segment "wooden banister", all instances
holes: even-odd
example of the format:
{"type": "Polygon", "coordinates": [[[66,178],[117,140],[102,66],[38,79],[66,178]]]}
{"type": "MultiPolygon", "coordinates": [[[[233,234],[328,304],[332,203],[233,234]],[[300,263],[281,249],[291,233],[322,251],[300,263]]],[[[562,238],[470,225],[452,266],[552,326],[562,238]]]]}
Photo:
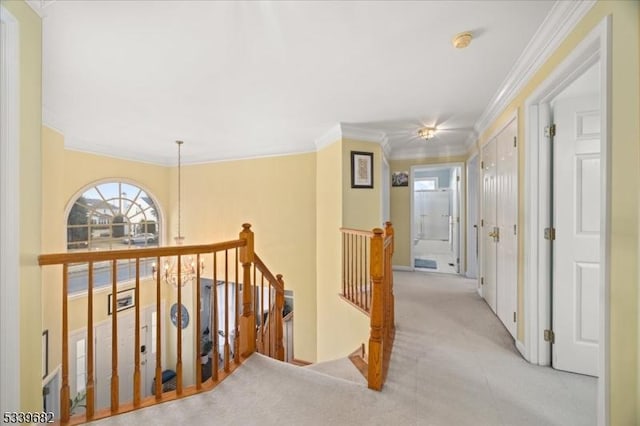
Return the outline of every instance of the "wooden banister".
{"type": "Polygon", "coordinates": [[[254,251],[254,235],[249,224],[243,224],[239,239],[212,244],[104,251],[43,254],[38,257],[40,266],[62,265],[62,381],[60,391],[60,423],[65,424],[94,420],[208,390],[225,378],[256,350],[256,317],[258,284],[265,287],[259,299],[261,311],[267,310],[260,320],[260,334],[264,339],[262,347],[264,354],[280,360],[284,359],[284,328],[282,314],[284,307],[284,281],[281,275],[274,275],[254,251]],[[224,301],[218,295],[217,287],[211,291],[211,321],[208,325],[213,342],[213,358],[211,362],[211,380],[202,381],[203,367],[200,363],[200,356],[203,349],[200,339],[201,309],[201,267],[194,268],[196,288],[187,294],[195,294],[194,309],[195,329],[199,331],[193,334],[195,340],[187,345],[193,350],[196,376],[193,381],[184,375],[183,340],[183,315],[181,307],[185,296],[183,285],[193,285],[192,281],[183,282],[183,273],[188,266],[183,264],[182,259],[196,255],[196,264],[201,266],[202,256],[211,256],[213,260],[213,279],[217,286],[219,273],[224,275],[224,301]],[[85,412],[72,416],[70,404],[69,302],[68,297],[70,265],[87,265],[87,328],[85,402],[85,412]],[[109,405],[97,408],[96,356],[94,348],[95,333],[94,270],[99,262],[106,263],[111,276],[110,289],[112,296],[109,304],[111,332],[111,365],[109,405]],[[155,395],[143,397],[141,348],[144,344],[141,334],[142,290],[141,264],[145,259],[154,259],[155,304],[156,319],[155,328],[155,347],[151,348],[151,353],[155,352],[155,383],[152,390],[155,395]],[[126,261],[136,265],[133,286],[135,331],[133,337],[134,353],[120,353],[118,328],[121,317],[119,313],[118,280],[119,261],[126,261]],[[163,286],[175,286],[177,311],[176,315],[175,390],[166,390],[163,381],[163,320],[163,286]],[[176,280],[170,283],[159,267],[166,258],[176,259],[176,280]],[[121,401],[120,384],[133,387],[132,401],[121,401]],[[122,357],[133,359],[133,373],[125,375],[119,369],[126,364],[122,357]],[[224,328],[224,345],[222,358],[218,341],[218,329],[224,328]],[[229,259],[229,249],[234,251],[234,259],[229,259]],[[218,261],[218,255],[224,255],[224,263],[218,261]],[[225,324],[218,324],[220,315],[225,324]],[[235,315],[230,315],[230,311],[235,309],[235,315]]]}

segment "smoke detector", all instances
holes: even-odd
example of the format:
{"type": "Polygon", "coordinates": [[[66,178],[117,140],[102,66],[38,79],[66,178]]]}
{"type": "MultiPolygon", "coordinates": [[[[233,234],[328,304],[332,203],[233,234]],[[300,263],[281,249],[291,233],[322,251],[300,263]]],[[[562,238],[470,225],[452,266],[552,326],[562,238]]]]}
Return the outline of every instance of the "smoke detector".
{"type": "Polygon", "coordinates": [[[452,40],[452,43],[455,48],[466,48],[470,43],[472,39],[472,33],[467,31],[468,32],[463,32],[456,35],[454,37],[452,40]]]}

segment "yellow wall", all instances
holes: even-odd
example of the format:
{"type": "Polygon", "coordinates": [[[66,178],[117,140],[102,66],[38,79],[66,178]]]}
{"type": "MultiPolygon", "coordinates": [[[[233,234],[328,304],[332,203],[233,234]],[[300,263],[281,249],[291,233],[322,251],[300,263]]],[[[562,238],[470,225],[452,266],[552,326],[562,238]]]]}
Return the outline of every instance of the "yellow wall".
{"type": "MultiPolygon", "coordinates": [[[[314,153],[183,166],[182,171],[182,228],[187,244],[196,244],[237,239],[243,222],[250,223],[255,234],[255,250],[274,274],[283,274],[286,289],[293,290],[295,307],[294,354],[296,358],[314,360],[316,351],[316,317],[315,313],[316,277],[316,252],[315,237],[316,215],[315,178],[316,165],[314,153]]],[[[175,235],[177,215],[171,214],[170,234],[175,235]]],[[[177,192],[175,168],[172,172],[172,191],[177,192]]]]}
{"type": "MultiPolygon", "coordinates": [[[[516,109],[520,111],[518,126],[519,140],[523,141],[527,130],[524,126],[524,103],[531,94],[605,16],[612,15],[611,120],[611,257],[609,285],[610,291],[610,368],[609,373],[611,392],[609,396],[612,425],[632,425],[640,421],[638,410],[640,379],[638,352],[639,343],[638,328],[639,309],[638,292],[638,203],[639,197],[637,189],[640,182],[640,103],[640,82],[638,78],[640,70],[640,3],[633,1],[599,1],[494,123],[481,135],[480,146],[484,145],[491,134],[506,122],[516,109]]],[[[524,257],[521,253],[519,265],[520,272],[518,290],[520,307],[522,306],[524,257]]],[[[520,194],[524,191],[524,145],[520,147],[520,194]]],[[[521,195],[519,225],[522,230],[524,201],[521,195]]],[[[524,328],[521,322],[518,334],[520,340],[523,336],[524,328]]]]}
{"type": "Polygon", "coordinates": [[[342,216],[342,227],[369,230],[378,227],[383,229],[381,208],[382,168],[382,149],[379,143],[342,139],[342,195],[343,199],[342,216]],[[369,152],[373,153],[373,188],[351,188],[351,151],[369,152]]]}
{"type": "Polygon", "coordinates": [[[42,376],[40,368],[33,368],[41,365],[41,294],[39,284],[41,277],[40,269],[37,265],[37,257],[40,253],[41,243],[41,204],[42,206],[40,129],[41,117],[41,85],[42,31],[41,18],[23,2],[3,2],[2,5],[17,19],[19,27],[19,92],[20,122],[19,126],[20,148],[19,154],[20,158],[19,172],[20,176],[20,245],[19,249],[20,299],[20,401],[22,411],[40,411],[42,403],[41,392],[41,382],[42,376]]]}
{"type": "MultiPolygon", "coordinates": [[[[351,226],[360,227],[357,215],[358,211],[357,206],[350,197],[351,193],[350,182],[350,150],[359,147],[364,151],[371,151],[370,144],[362,145],[357,142],[338,141],[320,150],[316,155],[317,173],[316,189],[317,205],[317,357],[314,361],[321,362],[346,356],[363,343],[368,343],[369,327],[370,322],[368,317],[338,297],[341,292],[341,267],[342,257],[341,234],[338,229],[343,226],[343,217],[348,215],[351,226]]],[[[368,197],[370,189],[357,189],[363,193],[353,196],[366,204],[374,204],[368,197]]],[[[368,218],[368,213],[363,211],[363,217],[368,218]]],[[[374,186],[380,181],[374,177],[374,186]]]]}
{"type": "MultiPolygon", "coordinates": [[[[393,264],[398,266],[411,267],[411,224],[412,216],[410,203],[411,195],[411,186],[405,187],[392,187],[390,191],[391,207],[391,222],[393,223],[395,234],[395,250],[393,264]]],[[[465,163],[465,157],[444,157],[442,158],[427,158],[417,159],[395,160],[390,160],[390,172],[401,172],[405,171],[411,173],[411,166],[451,163],[465,163]]],[[[465,168],[462,167],[462,176],[464,181],[465,168]]],[[[461,217],[464,217],[465,212],[461,210],[461,217]]]]}

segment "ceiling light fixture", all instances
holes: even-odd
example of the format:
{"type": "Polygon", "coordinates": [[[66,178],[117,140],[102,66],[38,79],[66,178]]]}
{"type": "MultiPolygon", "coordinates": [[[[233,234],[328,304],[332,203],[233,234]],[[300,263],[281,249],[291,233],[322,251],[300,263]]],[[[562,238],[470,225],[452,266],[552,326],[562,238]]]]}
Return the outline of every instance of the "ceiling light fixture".
{"type": "Polygon", "coordinates": [[[435,135],[436,129],[432,127],[427,127],[420,129],[418,132],[418,136],[423,139],[427,140],[432,139],[435,135]]]}
{"type": "MultiPolygon", "coordinates": [[[[188,284],[192,283],[196,277],[196,263],[192,256],[182,257],[182,261],[180,267],[180,273],[178,273],[178,266],[177,259],[170,260],[166,258],[163,266],[162,277],[164,282],[172,285],[177,288],[179,285],[183,287],[188,284]]],[[[178,146],[178,235],[174,238],[176,245],[182,245],[185,238],[181,233],[181,147],[184,142],[179,140],[175,142],[178,146]]],[[[201,273],[204,271],[204,261],[201,260],[198,267],[201,273]]],[[[158,271],[157,266],[153,262],[152,269],[154,276],[158,271]]]]}
{"type": "Polygon", "coordinates": [[[468,32],[463,32],[458,34],[453,37],[452,42],[454,47],[459,49],[468,47],[472,40],[473,36],[471,32],[467,31],[468,32]]]}

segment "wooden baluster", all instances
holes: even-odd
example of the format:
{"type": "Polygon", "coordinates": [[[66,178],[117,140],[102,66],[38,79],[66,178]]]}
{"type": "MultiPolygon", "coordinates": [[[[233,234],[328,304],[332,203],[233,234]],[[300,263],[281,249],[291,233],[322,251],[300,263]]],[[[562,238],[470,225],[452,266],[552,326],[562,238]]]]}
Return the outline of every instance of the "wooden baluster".
{"type": "Polygon", "coordinates": [[[273,312],[274,308],[272,302],[273,284],[269,280],[268,287],[268,304],[267,315],[268,333],[267,337],[268,345],[268,349],[267,353],[269,357],[274,357],[273,351],[272,338],[272,324],[274,320],[273,316],[273,312]]]}
{"type": "Polygon", "coordinates": [[[155,396],[156,400],[160,400],[162,396],[162,370],[161,359],[162,352],[161,327],[162,323],[161,306],[161,276],[160,257],[157,257],[156,263],[157,267],[156,272],[156,348],[155,346],[156,354],[155,383],[155,396]]]}
{"type": "Polygon", "coordinates": [[[369,303],[369,298],[371,293],[370,286],[369,262],[368,256],[368,251],[367,246],[369,241],[369,237],[364,237],[364,266],[365,264],[364,270],[365,304],[365,311],[369,311],[370,308],[369,303]]]}
{"type": "Polygon", "coordinates": [[[284,323],[283,319],[284,297],[284,285],[283,276],[279,273],[276,278],[279,284],[280,284],[281,290],[278,290],[276,294],[276,328],[275,332],[276,338],[276,351],[275,358],[281,361],[284,361],[285,350],[284,347],[284,323]]]}
{"type": "Polygon", "coordinates": [[[264,333],[266,328],[264,310],[264,286],[265,278],[261,271],[261,280],[259,300],[260,328],[260,334],[259,338],[260,342],[260,349],[261,353],[266,354],[265,345],[264,333]]]}
{"type": "Polygon", "coordinates": [[[230,372],[230,367],[229,363],[230,359],[229,332],[229,295],[228,264],[228,250],[225,250],[225,289],[224,287],[225,294],[224,315],[225,313],[224,336],[224,372],[230,372]]]}
{"type": "Polygon", "coordinates": [[[87,312],[87,367],[86,402],[86,419],[90,420],[94,417],[95,411],[95,394],[94,371],[94,337],[93,314],[93,263],[91,260],[88,265],[88,289],[87,312]]]}
{"type": "Polygon", "coordinates": [[[240,343],[238,338],[239,332],[239,294],[240,296],[239,289],[240,285],[239,280],[239,272],[240,268],[239,261],[239,252],[237,248],[235,250],[235,282],[234,286],[235,290],[235,294],[234,298],[235,306],[234,313],[235,311],[234,320],[234,362],[238,365],[240,362],[240,343]]]}
{"type": "Polygon", "coordinates": [[[390,317],[391,331],[395,330],[395,300],[393,284],[393,279],[392,260],[395,248],[395,240],[394,229],[391,222],[387,221],[385,225],[385,234],[390,236],[391,240],[390,250],[388,264],[390,280],[390,288],[389,286],[390,294],[390,311],[389,315],[390,317]]]}
{"type": "Polygon", "coordinates": [[[358,261],[359,265],[358,280],[358,306],[364,309],[363,294],[363,266],[364,268],[363,261],[363,250],[362,246],[363,236],[358,236],[358,261]]]}
{"type": "Polygon", "coordinates": [[[214,269],[213,278],[212,294],[213,302],[212,316],[213,322],[210,334],[213,340],[213,347],[212,378],[214,382],[217,382],[219,378],[218,374],[219,366],[219,353],[218,314],[218,299],[217,295],[218,291],[217,274],[217,252],[213,253],[214,262],[213,271],[214,269]]]}
{"type": "Polygon", "coordinates": [[[112,305],[111,304],[112,318],[112,366],[111,389],[111,413],[117,413],[119,405],[119,387],[118,364],[118,335],[117,312],[118,305],[117,302],[117,260],[112,260],[112,295],[111,299],[112,305]]]}
{"type": "Polygon", "coordinates": [[[342,271],[341,269],[342,275],[342,295],[346,298],[347,286],[347,271],[348,273],[347,264],[347,254],[348,248],[347,239],[347,235],[342,230],[342,252],[341,265],[342,271]]]}
{"type": "Polygon", "coordinates": [[[373,289],[371,314],[371,329],[369,343],[369,356],[368,387],[375,390],[380,390],[382,386],[382,366],[383,344],[382,336],[383,318],[383,299],[382,294],[383,264],[383,230],[379,228],[373,229],[374,235],[371,241],[371,261],[370,261],[372,285],[373,289]]]}
{"type": "Polygon", "coordinates": [[[240,339],[241,355],[247,357],[255,352],[256,344],[255,333],[256,321],[254,312],[252,309],[252,302],[253,290],[251,286],[251,264],[254,260],[254,235],[250,228],[251,224],[245,223],[243,229],[240,233],[240,238],[246,241],[246,245],[240,249],[240,258],[243,268],[243,282],[246,287],[246,291],[243,291],[243,310],[242,319],[240,325],[240,339]]]}
{"type": "Polygon", "coordinates": [[[135,270],[136,270],[134,294],[135,294],[135,333],[134,356],[133,396],[133,403],[134,407],[139,407],[141,399],[141,386],[140,355],[141,344],[140,339],[140,258],[135,258],[135,270]]]}
{"type": "Polygon", "coordinates": [[[177,349],[176,372],[176,395],[181,397],[183,390],[183,379],[182,375],[183,371],[182,358],[182,288],[182,264],[181,255],[177,255],[177,328],[177,349]]]}
{"type": "Polygon", "coordinates": [[[62,379],[60,398],[61,422],[64,423],[68,423],[70,418],[70,407],[69,370],[68,329],[68,264],[64,262],[63,267],[62,294],[62,379]]]}
{"type": "Polygon", "coordinates": [[[355,235],[350,235],[351,244],[350,255],[350,266],[351,272],[350,283],[349,296],[349,300],[353,301],[354,293],[355,270],[355,235]]]}
{"type": "Polygon", "coordinates": [[[199,391],[202,387],[202,365],[200,360],[200,356],[202,352],[201,341],[201,301],[200,299],[201,295],[200,282],[200,255],[197,253],[196,260],[196,281],[195,285],[196,291],[196,325],[194,328],[195,343],[196,351],[195,357],[196,375],[196,389],[199,391]]]}

